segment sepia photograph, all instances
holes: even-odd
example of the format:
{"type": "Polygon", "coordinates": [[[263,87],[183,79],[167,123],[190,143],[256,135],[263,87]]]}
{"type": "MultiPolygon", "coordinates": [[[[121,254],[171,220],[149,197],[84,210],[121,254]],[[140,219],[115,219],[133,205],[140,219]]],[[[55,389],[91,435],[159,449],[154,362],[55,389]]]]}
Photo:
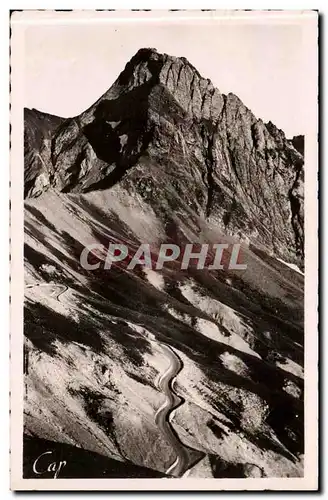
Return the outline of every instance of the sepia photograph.
{"type": "Polygon", "coordinates": [[[12,490],[265,490],[316,490],[318,481],[317,446],[317,147],[318,13],[314,11],[137,11],[59,11],[14,11],[11,16],[12,327],[11,331],[12,383],[12,490]]]}

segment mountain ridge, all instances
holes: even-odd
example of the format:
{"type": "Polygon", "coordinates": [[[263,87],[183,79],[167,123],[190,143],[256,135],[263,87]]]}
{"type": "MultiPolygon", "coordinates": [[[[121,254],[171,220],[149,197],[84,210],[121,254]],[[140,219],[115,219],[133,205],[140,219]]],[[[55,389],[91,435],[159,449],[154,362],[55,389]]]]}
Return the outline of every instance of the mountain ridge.
{"type": "MultiPolygon", "coordinates": [[[[303,267],[303,156],[295,149],[291,140],[287,140],[283,132],[270,122],[266,124],[255,116],[234,94],[223,95],[185,59],[158,53],[155,49],[140,49],[127,64],[112,86],[92,106],[76,117],[62,121],[49,138],[49,133],[43,141],[48,144],[32,156],[42,159],[32,167],[29,159],[25,170],[27,174],[26,197],[36,196],[51,186],[64,192],[84,192],[109,188],[122,179],[129,170],[145,157],[162,165],[164,157],[185,164],[177,167],[187,180],[191,171],[194,181],[188,183],[194,198],[186,201],[192,203],[197,214],[213,220],[227,233],[264,245],[279,256],[303,267]],[[192,167],[186,172],[186,164],[192,167]],[[270,227],[270,234],[265,230],[270,227]]],[[[176,182],[176,186],[181,192],[182,184],[176,182]]],[[[160,167],[170,172],[170,166],[160,167]]]]}

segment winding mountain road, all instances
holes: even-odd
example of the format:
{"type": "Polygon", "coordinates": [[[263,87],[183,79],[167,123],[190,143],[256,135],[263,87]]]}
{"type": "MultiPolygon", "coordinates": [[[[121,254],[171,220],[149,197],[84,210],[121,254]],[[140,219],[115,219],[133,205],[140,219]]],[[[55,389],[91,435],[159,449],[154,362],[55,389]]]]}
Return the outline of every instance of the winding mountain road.
{"type": "Polygon", "coordinates": [[[169,421],[169,416],[184,400],[176,394],[172,386],[176,376],[181,370],[183,366],[182,362],[173,350],[172,348],[164,344],[160,345],[170,361],[170,365],[169,366],[159,379],[157,385],[159,390],[165,393],[166,399],[164,403],[157,411],[155,417],[155,421],[168,442],[172,445],[177,457],[174,463],[167,469],[166,473],[174,476],[181,477],[188,467],[189,458],[186,449],[177,436],[169,421]]]}
{"type": "MultiPolygon", "coordinates": [[[[183,364],[181,360],[171,347],[163,343],[159,344],[170,362],[167,369],[160,377],[157,383],[158,389],[166,395],[166,399],[162,406],[157,411],[155,415],[155,421],[165,438],[172,446],[176,454],[176,459],[170,467],[165,472],[171,476],[180,477],[185,473],[188,468],[189,462],[188,454],[185,447],[181,442],[175,432],[169,420],[170,413],[183,403],[183,399],[176,394],[173,388],[173,383],[176,377],[183,367],[183,364]]],[[[69,287],[63,284],[49,283],[34,283],[36,284],[26,285],[25,289],[31,289],[35,287],[56,287],[62,289],[56,294],[52,294],[60,303],[60,297],[68,291],[69,287]]]]}
{"type": "Polygon", "coordinates": [[[63,295],[64,293],[68,291],[68,286],[62,284],[50,283],[34,283],[36,284],[26,285],[25,288],[27,289],[31,289],[38,286],[39,287],[59,287],[63,290],[58,293],[57,294],[55,298],[60,302],[59,297],[63,295]]]}

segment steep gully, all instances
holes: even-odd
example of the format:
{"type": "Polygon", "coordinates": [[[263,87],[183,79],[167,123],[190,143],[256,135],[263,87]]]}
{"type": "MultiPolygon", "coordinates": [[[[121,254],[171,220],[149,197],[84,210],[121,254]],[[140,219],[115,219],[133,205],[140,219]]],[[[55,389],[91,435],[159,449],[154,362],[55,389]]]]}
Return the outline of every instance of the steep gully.
{"type": "MultiPolygon", "coordinates": [[[[179,439],[170,422],[169,418],[173,411],[184,402],[183,398],[177,395],[173,387],[174,380],[183,367],[182,361],[172,348],[164,343],[160,343],[162,349],[169,359],[170,363],[167,369],[159,378],[157,382],[158,389],[166,394],[166,399],[162,406],[157,411],[155,415],[155,421],[166,440],[170,443],[176,454],[176,459],[170,467],[166,470],[166,474],[177,477],[180,477],[188,470],[189,458],[186,448],[179,439]]],[[[26,285],[27,290],[36,287],[60,287],[62,290],[54,296],[59,303],[61,296],[68,291],[69,287],[65,285],[52,283],[37,283],[30,285],[26,285]]]]}

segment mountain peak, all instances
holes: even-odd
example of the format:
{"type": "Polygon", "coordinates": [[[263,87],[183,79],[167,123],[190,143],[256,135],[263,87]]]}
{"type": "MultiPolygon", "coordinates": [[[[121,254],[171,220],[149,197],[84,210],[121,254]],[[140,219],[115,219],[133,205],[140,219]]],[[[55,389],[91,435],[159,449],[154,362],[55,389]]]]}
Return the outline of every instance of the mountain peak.
{"type": "MultiPolygon", "coordinates": [[[[203,78],[202,77],[199,72],[190,62],[186,57],[182,56],[175,56],[165,53],[158,52],[157,48],[147,48],[145,47],[138,50],[136,54],[131,58],[131,62],[135,62],[139,61],[145,62],[153,60],[160,62],[164,64],[168,62],[181,64],[188,66],[196,73],[199,78],[203,78]]],[[[208,82],[211,81],[207,78],[208,82]]]]}
{"type": "Polygon", "coordinates": [[[141,48],[130,60],[111,88],[83,114],[61,124],[48,124],[44,117],[36,126],[33,120],[27,120],[25,133],[26,139],[26,196],[37,196],[50,186],[62,192],[87,192],[110,188],[127,180],[131,189],[146,197],[154,190],[139,179],[152,176],[148,181],[152,186],[157,183],[156,194],[150,201],[166,196],[172,202],[172,185],[180,197],[174,206],[185,202],[197,215],[211,220],[225,233],[236,234],[276,250],[287,261],[303,258],[302,165],[303,159],[283,133],[271,123],[263,124],[234,94],[222,95],[208,78],[203,78],[187,59],[159,53],[155,48],[141,48]],[[148,161],[159,174],[151,174],[148,161]],[[278,197],[285,202],[277,204],[278,197]],[[35,129],[39,131],[35,141],[35,129]]]}
{"type": "Polygon", "coordinates": [[[146,58],[150,57],[154,54],[158,54],[158,50],[155,48],[145,47],[143,47],[139,49],[133,57],[134,58],[146,58]]]}
{"type": "Polygon", "coordinates": [[[184,57],[176,57],[164,53],[160,53],[154,48],[141,48],[131,59],[127,64],[115,83],[115,88],[121,92],[123,86],[126,92],[146,84],[150,87],[158,85],[166,88],[166,89],[176,101],[184,111],[191,115],[198,121],[202,119],[210,120],[216,123],[223,106],[223,97],[219,90],[215,88],[210,80],[201,76],[198,70],[184,57]]]}

